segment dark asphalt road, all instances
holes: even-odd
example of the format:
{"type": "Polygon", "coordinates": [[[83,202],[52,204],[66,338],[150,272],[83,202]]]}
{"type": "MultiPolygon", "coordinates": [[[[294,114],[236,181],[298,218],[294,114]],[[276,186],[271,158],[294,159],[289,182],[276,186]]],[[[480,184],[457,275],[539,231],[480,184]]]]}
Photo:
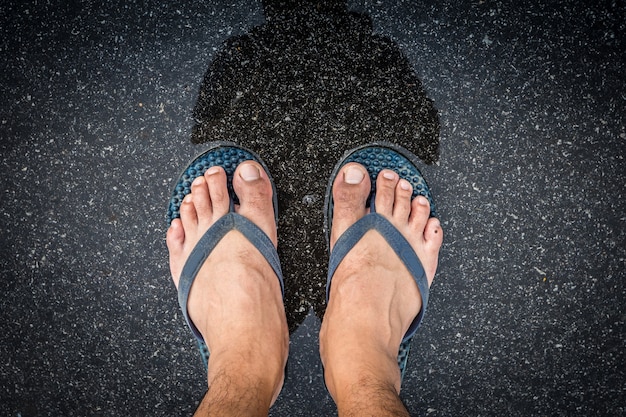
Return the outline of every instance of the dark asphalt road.
{"type": "Polygon", "coordinates": [[[429,313],[413,344],[402,396],[413,416],[626,416],[625,385],[626,134],[624,77],[626,16],[624,1],[603,1],[591,6],[575,0],[515,2],[360,1],[315,8],[296,2],[283,6],[234,0],[227,3],[215,1],[178,4],[149,1],[69,2],[61,6],[38,2],[7,1],[0,6],[0,143],[2,190],[0,215],[0,416],[61,416],[190,415],[207,385],[198,353],[181,316],[167,266],[165,211],[172,183],[184,165],[211,140],[233,140],[253,149],[265,159],[277,182],[280,205],[280,252],[286,279],[286,304],[292,339],[287,381],[271,416],[325,416],[337,412],[323,385],[316,338],[324,308],[326,252],[322,228],[323,193],[332,167],[345,150],[375,139],[402,144],[420,156],[446,234],[439,271],[432,288],[429,313]]]}

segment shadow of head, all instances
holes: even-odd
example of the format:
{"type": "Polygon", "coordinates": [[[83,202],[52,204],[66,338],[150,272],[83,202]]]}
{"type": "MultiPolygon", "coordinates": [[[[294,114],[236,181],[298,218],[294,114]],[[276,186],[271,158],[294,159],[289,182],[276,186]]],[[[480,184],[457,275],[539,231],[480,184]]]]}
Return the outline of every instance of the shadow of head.
{"type": "MultiPolygon", "coordinates": [[[[250,145],[276,143],[275,139],[294,131],[298,132],[298,142],[328,143],[340,154],[343,150],[374,139],[391,141],[407,147],[428,164],[438,159],[439,124],[437,112],[406,58],[396,44],[388,38],[374,34],[369,16],[348,11],[344,1],[328,1],[322,2],[298,0],[271,1],[265,0],[263,6],[266,22],[244,35],[227,40],[206,73],[194,112],[196,122],[191,141],[198,143],[213,140],[222,132],[237,131],[237,140],[250,145]]],[[[289,147],[290,143],[279,143],[280,147],[289,147]]]]}

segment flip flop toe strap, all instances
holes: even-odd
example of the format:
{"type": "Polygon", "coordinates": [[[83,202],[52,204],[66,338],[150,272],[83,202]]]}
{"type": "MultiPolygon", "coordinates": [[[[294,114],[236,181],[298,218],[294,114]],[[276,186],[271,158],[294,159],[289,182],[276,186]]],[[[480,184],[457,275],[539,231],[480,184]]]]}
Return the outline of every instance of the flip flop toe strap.
{"type": "Polygon", "coordinates": [[[178,298],[184,317],[192,332],[200,342],[204,342],[203,337],[188,315],[187,306],[189,292],[198,273],[208,257],[223,237],[232,230],[236,230],[243,234],[259,251],[263,255],[274,271],[279,281],[281,288],[281,293],[284,294],[284,286],[280,264],[277,252],[270,238],[256,225],[246,218],[234,212],[230,212],[214,223],[200,239],[189,256],[183,268],[178,286],[178,298]]]}
{"type": "Polygon", "coordinates": [[[419,313],[413,321],[404,336],[402,342],[408,342],[415,333],[423,318],[428,303],[429,291],[427,278],[423,267],[408,241],[404,237],[388,220],[378,213],[370,213],[356,222],[342,234],[335,244],[330,256],[326,291],[327,303],[329,297],[332,278],[337,268],[343,259],[363,236],[370,230],[375,230],[380,233],[405,265],[413,277],[419,289],[422,300],[422,307],[419,313]]]}

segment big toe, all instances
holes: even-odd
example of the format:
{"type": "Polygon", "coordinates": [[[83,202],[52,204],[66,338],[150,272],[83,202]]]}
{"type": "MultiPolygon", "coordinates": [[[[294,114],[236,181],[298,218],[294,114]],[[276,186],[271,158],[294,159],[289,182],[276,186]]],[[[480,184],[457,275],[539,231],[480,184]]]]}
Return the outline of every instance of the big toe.
{"type": "Polygon", "coordinates": [[[340,169],[335,179],[332,187],[333,205],[333,212],[330,242],[331,249],[339,237],[353,224],[367,213],[366,204],[371,188],[369,176],[366,169],[361,165],[357,163],[348,163],[340,169]]]}
{"type": "Polygon", "coordinates": [[[270,238],[275,245],[277,245],[277,234],[273,200],[273,189],[269,175],[260,164],[254,161],[247,161],[240,164],[236,170],[233,179],[233,188],[239,199],[240,204],[236,211],[241,215],[247,218],[263,230],[270,238]]]}

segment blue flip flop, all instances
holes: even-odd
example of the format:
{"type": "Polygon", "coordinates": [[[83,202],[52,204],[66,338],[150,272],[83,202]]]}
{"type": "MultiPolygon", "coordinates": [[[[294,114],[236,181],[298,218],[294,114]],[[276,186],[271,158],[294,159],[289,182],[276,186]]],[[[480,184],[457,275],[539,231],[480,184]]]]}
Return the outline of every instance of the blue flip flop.
{"type": "Polygon", "coordinates": [[[284,297],[284,282],[277,252],[270,238],[256,225],[244,217],[234,212],[234,207],[239,201],[232,187],[232,181],[235,170],[239,164],[250,159],[259,163],[267,174],[272,185],[275,222],[278,222],[278,207],[276,190],[273,180],[265,163],[253,152],[230,142],[220,141],[207,144],[209,148],[190,162],[177,181],[170,199],[167,215],[168,226],[176,218],[180,217],[179,209],[184,197],[191,192],[191,184],[195,178],[203,175],[211,166],[222,166],[226,172],[227,178],[227,186],[230,198],[230,212],[214,223],[202,237],[192,251],[183,268],[178,286],[178,300],[187,323],[197,340],[205,367],[208,366],[209,351],[201,334],[189,317],[187,309],[187,301],[191,287],[200,269],[214,248],[227,233],[233,230],[237,230],[245,236],[259,251],[266,259],[273,269],[280,283],[281,291],[284,297]]]}
{"type": "Polygon", "coordinates": [[[430,217],[436,216],[435,206],[429,189],[417,166],[418,158],[409,151],[397,145],[384,142],[375,142],[347,151],[332,172],[325,196],[324,223],[327,244],[330,249],[330,233],[332,226],[333,206],[332,187],[336,177],[343,166],[350,162],[357,162],[366,168],[371,179],[372,189],[367,203],[371,212],[359,220],[344,232],[336,242],[330,256],[326,292],[327,303],[329,298],[331,282],[336,269],[343,259],[363,236],[370,230],[375,229],[381,234],[404,263],[414,279],[419,288],[422,300],[422,309],[413,321],[402,340],[397,358],[402,380],[404,377],[411,341],[424,316],[427,306],[429,295],[429,289],[426,275],[422,265],[409,243],[395,227],[385,218],[376,212],[375,205],[376,179],[380,170],[389,169],[398,173],[400,177],[410,182],[413,187],[412,199],[420,195],[425,196],[429,200],[431,209],[430,217]]]}

